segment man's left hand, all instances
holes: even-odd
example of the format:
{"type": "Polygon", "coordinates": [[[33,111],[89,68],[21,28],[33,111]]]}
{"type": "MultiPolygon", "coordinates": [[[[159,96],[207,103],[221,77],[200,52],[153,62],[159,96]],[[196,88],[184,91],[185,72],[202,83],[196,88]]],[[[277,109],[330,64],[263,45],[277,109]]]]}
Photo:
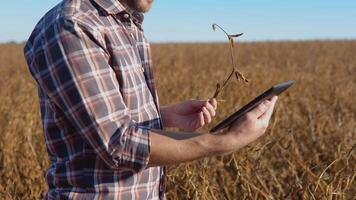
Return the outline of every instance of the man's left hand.
{"type": "Polygon", "coordinates": [[[171,106],[161,108],[162,113],[162,117],[165,125],[169,127],[176,127],[184,130],[185,131],[193,131],[204,126],[205,125],[211,122],[216,113],[217,103],[216,99],[213,98],[208,100],[188,100],[178,104],[171,106]]]}

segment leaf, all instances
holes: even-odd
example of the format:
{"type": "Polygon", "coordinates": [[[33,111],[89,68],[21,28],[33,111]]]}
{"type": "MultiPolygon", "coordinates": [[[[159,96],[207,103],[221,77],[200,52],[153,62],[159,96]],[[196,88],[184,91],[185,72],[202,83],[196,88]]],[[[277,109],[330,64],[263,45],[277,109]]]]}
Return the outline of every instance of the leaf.
{"type": "Polygon", "coordinates": [[[239,77],[238,72],[235,72],[236,79],[239,80],[239,77]]]}
{"type": "Polygon", "coordinates": [[[247,83],[250,81],[243,75],[243,74],[239,72],[239,74],[243,80],[247,83]]]}
{"type": "Polygon", "coordinates": [[[249,79],[245,78],[244,79],[246,83],[249,83],[249,79]]]}
{"type": "Polygon", "coordinates": [[[216,29],[216,24],[214,23],[213,25],[212,23],[212,28],[214,32],[216,29]]]}
{"type": "Polygon", "coordinates": [[[231,37],[236,38],[242,36],[244,34],[242,33],[239,34],[231,35],[228,36],[231,37]]]}

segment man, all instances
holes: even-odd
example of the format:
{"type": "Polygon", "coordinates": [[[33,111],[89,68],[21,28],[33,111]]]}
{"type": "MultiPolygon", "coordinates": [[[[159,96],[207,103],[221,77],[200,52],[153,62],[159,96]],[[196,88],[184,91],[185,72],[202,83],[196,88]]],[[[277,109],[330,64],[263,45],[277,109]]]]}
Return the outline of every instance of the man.
{"type": "Polygon", "coordinates": [[[177,133],[160,130],[166,127],[177,127],[186,131],[193,131],[209,123],[214,115],[217,104],[215,99],[205,100],[191,100],[172,106],[160,107],[153,77],[149,45],[144,37],[142,28],[143,12],[148,12],[153,0],[64,0],[45,15],[36,26],[25,47],[25,54],[30,71],[37,83],[39,92],[42,121],[47,149],[51,163],[45,175],[49,187],[45,199],[164,199],[164,186],[165,166],[190,161],[209,156],[231,153],[253,141],[264,133],[272,114],[276,98],[261,104],[227,130],[215,135],[191,133],[177,133]]]}

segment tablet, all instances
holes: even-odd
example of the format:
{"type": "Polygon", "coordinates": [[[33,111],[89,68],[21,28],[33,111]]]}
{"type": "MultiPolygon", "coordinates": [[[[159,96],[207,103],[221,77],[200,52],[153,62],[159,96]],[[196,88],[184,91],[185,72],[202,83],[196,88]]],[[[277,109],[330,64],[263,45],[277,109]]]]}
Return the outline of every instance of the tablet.
{"type": "Polygon", "coordinates": [[[269,89],[244,106],[239,110],[228,117],[222,121],[209,131],[212,133],[228,127],[235,121],[241,117],[246,113],[250,111],[264,101],[269,99],[273,97],[274,96],[278,95],[293,85],[295,81],[294,80],[290,80],[286,82],[285,82],[275,85],[269,89]]]}

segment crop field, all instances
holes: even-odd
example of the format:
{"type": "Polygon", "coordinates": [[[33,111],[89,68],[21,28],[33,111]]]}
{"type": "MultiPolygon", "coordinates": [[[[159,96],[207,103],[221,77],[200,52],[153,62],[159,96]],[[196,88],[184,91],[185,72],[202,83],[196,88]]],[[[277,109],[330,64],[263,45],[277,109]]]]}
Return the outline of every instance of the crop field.
{"type": "MultiPolygon", "coordinates": [[[[335,199],[356,199],[356,41],[301,41],[299,42],[276,42],[236,43],[235,48],[235,59],[237,68],[251,81],[247,84],[233,79],[220,95],[216,119],[208,126],[199,132],[205,132],[225,116],[237,109],[273,84],[291,79],[296,80],[296,84],[280,97],[267,133],[254,143],[230,155],[207,158],[177,166],[170,166],[167,178],[167,195],[168,199],[335,199]]],[[[38,99],[35,84],[27,69],[23,56],[22,45],[12,44],[0,45],[0,199],[40,199],[46,189],[44,173],[49,164],[40,121],[38,99]]],[[[228,44],[152,44],[156,83],[161,105],[173,104],[188,99],[207,99],[214,95],[217,82],[222,82],[231,70],[228,44]]]]}

